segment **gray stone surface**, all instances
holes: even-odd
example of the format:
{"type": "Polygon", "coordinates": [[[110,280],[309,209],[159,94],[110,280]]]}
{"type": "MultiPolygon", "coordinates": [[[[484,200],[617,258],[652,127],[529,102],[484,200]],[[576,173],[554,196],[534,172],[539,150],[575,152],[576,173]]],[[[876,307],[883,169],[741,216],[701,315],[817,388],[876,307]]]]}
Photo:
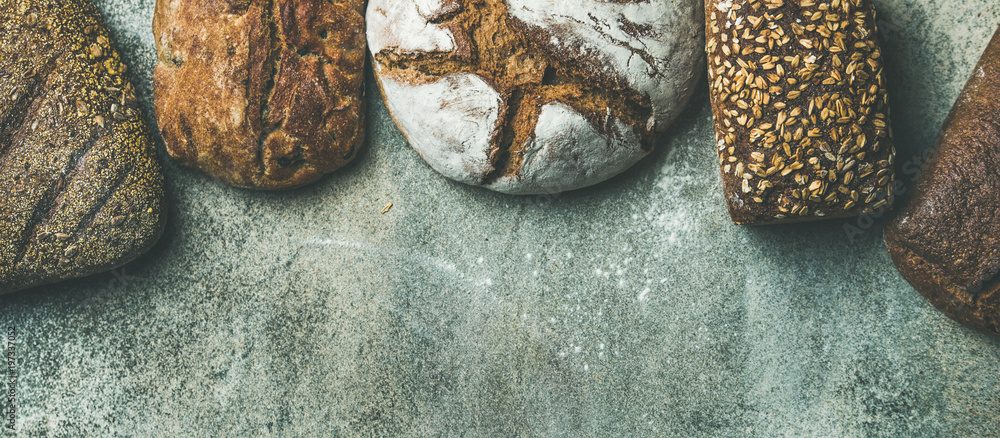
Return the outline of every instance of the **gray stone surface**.
{"type": "MultiPolygon", "coordinates": [[[[625,174],[597,187],[551,197],[511,197],[453,183],[436,174],[408,147],[378,100],[371,98],[368,149],[354,165],[308,188],[286,193],[259,193],[230,188],[166,161],[172,216],[163,240],[150,254],[116,272],[0,297],[0,324],[17,328],[17,437],[133,436],[762,436],[1000,436],[1000,342],[964,329],[935,311],[897,274],[883,246],[881,217],[766,228],[733,227],[725,213],[713,146],[705,83],[690,107],[653,155],[625,174]]],[[[900,166],[925,152],[1000,18],[1000,6],[993,0],[879,0],[900,166]]],[[[99,0],[151,118],[151,73],[155,58],[150,25],[154,0],[99,0]]],[[[909,185],[915,175],[903,172],[899,178],[909,185]]]]}

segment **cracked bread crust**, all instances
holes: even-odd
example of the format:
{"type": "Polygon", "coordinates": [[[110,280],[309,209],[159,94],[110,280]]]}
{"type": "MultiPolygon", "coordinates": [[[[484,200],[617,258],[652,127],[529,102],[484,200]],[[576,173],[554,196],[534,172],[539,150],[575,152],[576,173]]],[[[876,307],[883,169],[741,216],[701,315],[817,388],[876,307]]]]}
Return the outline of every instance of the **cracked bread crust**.
{"type": "Polygon", "coordinates": [[[368,37],[380,90],[393,117],[414,148],[432,167],[449,178],[507,193],[523,194],[560,192],[598,183],[624,170],[651,151],[659,132],[664,130],[688,102],[701,67],[700,7],[689,0],[627,1],[536,5],[539,0],[374,0],[368,8],[368,37]]]}
{"type": "Polygon", "coordinates": [[[0,0],[0,294],[112,270],[145,253],[161,236],[166,217],[162,169],[131,85],[125,75],[126,69],[96,8],[87,0],[0,0]]]}
{"type": "Polygon", "coordinates": [[[885,241],[890,255],[903,277],[939,310],[956,321],[986,334],[1000,337],[1000,197],[1000,178],[997,173],[1000,163],[1000,77],[1000,29],[997,30],[948,116],[932,149],[932,158],[921,174],[910,199],[885,228],[885,241]]]}
{"type": "Polygon", "coordinates": [[[364,139],[363,75],[365,62],[363,0],[210,0],[157,0],[153,24],[158,60],[154,75],[156,116],[168,153],[183,165],[199,170],[237,187],[268,190],[287,189],[311,183],[352,161],[364,139]]]}

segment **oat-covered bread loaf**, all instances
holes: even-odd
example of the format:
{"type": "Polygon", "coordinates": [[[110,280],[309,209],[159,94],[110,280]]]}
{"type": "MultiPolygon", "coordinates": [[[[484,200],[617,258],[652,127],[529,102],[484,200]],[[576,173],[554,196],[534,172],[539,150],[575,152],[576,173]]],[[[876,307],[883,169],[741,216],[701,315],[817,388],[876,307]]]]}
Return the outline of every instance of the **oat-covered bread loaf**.
{"type": "Polygon", "coordinates": [[[885,239],[890,255],[904,278],[936,307],[951,318],[984,333],[1000,337],[1000,249],[1000,121],[1000,29],[988,46],[945,122],[932,150],[931,159],[919,177],[911,198],[885,228],[885,239]]]}
{"type": "Polygon", "coordinates": [[[0,0],[0,293],[110,270],[139,256],[151,247],[161,234],[165,218],[163,178],[161,168],[134,95],[134,91],[99,13],[88,0],[0,0]]]}
{"type": "Polygon", "coordinates": [[[709,77],[718,153],[727,204],[734,224],[769,224],[851,216],[889,208],[893,201],[894,157],[882,55],[877,40],[875,11],[870,0],[705,0],[709,77]]]}
{"type": "Polygon", "coordinates": [[[157,0],[153,24],[158,60],[154,76],[156,113],[160,131],[170,155],[184,165],[200,170],[235,186],[258,189],[286,189],[310,183],[348,163],[356,155],[364,136],[363,76],[365,61],[363,0],[225,0],[219,1],[157,0]]]}
{"type": "Polygon", "coordinates": [[[623,171],[650,152],[659,133],[666,129],[686,105],[703,70],[701,8],[697,0],[610,1],[606,0],[371,0],[368,9],[368,39],[376,73],[387,107],[413,148],[436,170],[451,179],[508,193],[524,194],[561,192],[597,183],[623,171]]]}

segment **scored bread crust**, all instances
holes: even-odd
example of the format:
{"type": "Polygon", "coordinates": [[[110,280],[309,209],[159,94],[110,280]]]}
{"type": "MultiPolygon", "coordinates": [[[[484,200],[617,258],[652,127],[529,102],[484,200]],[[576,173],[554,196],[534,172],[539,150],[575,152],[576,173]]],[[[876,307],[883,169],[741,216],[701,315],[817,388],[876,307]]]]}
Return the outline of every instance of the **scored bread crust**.
{"type": "Polygon", "coordinates": [[[875,11],[870,0],[705,0],[708,67],[718,155],[726,200],[733,223],[750,225],[796,222],[858,215],[889,208],[892,204],[894,184],[894,150],[881,52],[877,39],[875,11]]]}
{"type": "Polygon", "coordinates": [[[156,116],[169,155],[185,166],[198,169],[234,186],[256,189],[286,189],[308,184],[350,162],[357,153],[364,139],[363,75],[365,63],[363,0],[230,0],[206,2],[193,0],[157,0],[153,24],[158,60],[154,75],[156,116]]]}
{"type": "Polygon", "coordinates": [[[0,0],[0,294],[111,270],[145,253],[160,238],[166,218],[162,169],[124,65],[96,8],[87,0],[0,0]]]}
{"type": "Polygon", "coordinates": [[[688,0],[628,1],[603,2],[591,0],[566,4],[545,0],[374,0],[368,8],[368,39],[378,83],[390,113],[412,146],[436,170],[449,178],[507,193],[523,194],[560,192],[594,184],[623,171],[650,152],[658,135],[670,124],[691,97],[701,67],[700,6],[688,0]]]}
{"type": "Polygon", "coordinates": [[[919,177],[910,200],[887,225],[884,234],[890,256],[905,279],[937,308],[948,316],[983,333],[1000,336],[1000,238],[1000,150],[1000,29],[998,29],[948,116],[932,149],[931,158],[919,177]]]}

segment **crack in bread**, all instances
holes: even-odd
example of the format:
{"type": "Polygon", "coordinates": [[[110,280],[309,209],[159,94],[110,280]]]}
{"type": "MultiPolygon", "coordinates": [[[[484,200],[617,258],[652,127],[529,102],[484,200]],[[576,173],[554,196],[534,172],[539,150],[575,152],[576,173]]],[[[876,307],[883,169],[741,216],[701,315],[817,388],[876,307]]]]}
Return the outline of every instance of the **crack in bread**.
{"type": "MultiPolygon", "coordinates": [[[[56,58],[52,57],[41,67],[24,78],[25,83],[8,109],[4,112],[3,119],[0,123],[0,161],[3,160],[4,152],[10,149],[11,141],[14,135],[21,131],[31,115],[32,109],[37,103],[49,90],[46,86],[55,69],[56,58]]],[[[47,48],[42,52],[49,52],[52,48],[47,48]]],[[[16,82],[16,78],[4,78],[16,82]]]]}
{"type": "MultiPolygon", "coordinates": [[[[523,163],[523,149],[532,136],[542,106],[552,102],[563,102],[581,113],[605,136],[613,126],[608,123],[608,113],[615,114],[629,126],[644,126],[653,112],[649,97],[602,77],[588,77],[540,49],[526,37],[532,32],[510,16],[502,0],[478,0],[465,2],[428,21],[448,29],[455,38],[457,50],[449,52],[402,52],[395,48],[386,48],[374,54],[375,61],[381,65],[383,76],[416,84],[433,82],[444,76],[458,72],[472,73],[481,77],[502,95],[503,101],[499,125],[490,143],[492,150],[490,157],[494,170],[482,179],[484,184],[490,184],[502,177],[515,175],[523,163]]],[[[652,148],[653,132],[644,130],[641,134],[643,148],[652,148]]]]}
{"type": "Polygon", "coordinates": [[[592,185],[623,171],[651,151],[658,136],[686,104],[698,75],[702,45],[699,4],[687,0],[611,3],[591,1],[571,6],[540,0],[377,0],[370,5],[368,37],[378,84],[392,116],[416,151],[436,170],[452,179],[508,193],[551,193],[592,185]]]}
{"type": "Polygon", "coordinates": [[[267,190],[289,189],[310,183],[352,161],[364,139],[364,110],[363,87],[365,59],[363,0],[251,0],[203,2],[192,0],[158,0],[153,24],[159,58],[154,75],[157,118],[168,152],[181,164],[205,172],[233,186],[267,190]]]}

